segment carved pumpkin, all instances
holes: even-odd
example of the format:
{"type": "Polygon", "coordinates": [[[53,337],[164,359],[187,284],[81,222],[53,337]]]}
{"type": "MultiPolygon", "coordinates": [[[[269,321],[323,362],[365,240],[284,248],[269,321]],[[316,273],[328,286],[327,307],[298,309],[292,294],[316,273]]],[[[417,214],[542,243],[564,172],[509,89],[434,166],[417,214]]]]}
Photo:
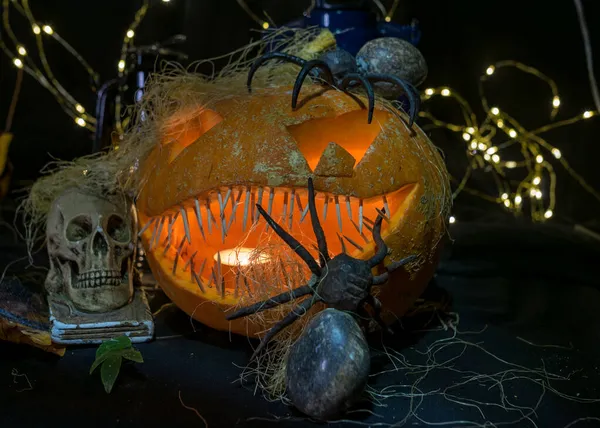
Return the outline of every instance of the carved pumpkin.
{"type": "Polygon", "coordinates": [[[312,176],[317,196],[317,206],[330,251],[333,255],[345,251],[356,258],[368,258],[375,252],[370,228],[380,209],[388,215],[383,223],[382,236],[391,251],[386,263],[414,254],[419,257],[404,270],[399,270],[380,290],[379,297],[390,317],[401,316],[421,293],[433,274],[444,234],[449,200],[447,173],[443,161],[430,141],[416,124],[411,130],[397,112],[376,109],[372,124],[367,124],[367,113],[355,97],[335,90],[323,91],[320,86],[306,85],[302,91],[302,103],[295,111],[290,108],[291,87],[277,87],[234,96],[212,103],[209,108],[198,107],[196,111],[180,111],[164,127],[163,141],[150,154],[141,168],[147,178],[136,202],[142,229],[142,239],[153,274],[170,299],[181,309],[209,327],[254,336],[266,327],[244,319],[226,322],[225,311],[238,304],[239,279],[235,278],[235,264],[247,264],[247,255],[241,254],[258,245],[259,234],[274,234],[258,214],[254,204],[259,203],[319,259],[312,243],[312,228],[306,208],[308,178],[312,176]],[[237,261],[228,260],[233,253],[237,261]]]}

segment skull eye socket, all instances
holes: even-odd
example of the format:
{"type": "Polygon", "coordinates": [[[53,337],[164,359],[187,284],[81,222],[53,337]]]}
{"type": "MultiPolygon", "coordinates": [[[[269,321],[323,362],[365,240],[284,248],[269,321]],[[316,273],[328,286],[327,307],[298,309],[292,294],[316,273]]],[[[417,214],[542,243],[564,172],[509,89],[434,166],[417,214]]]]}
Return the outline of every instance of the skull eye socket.
{"type": "Polygon", "coordinates": [[[107,232],[110,237],[116,241],[121,243],[125,243],[129,242],[130,238],[130,231],[128,226],[123,219],[119,216],[115,215],[111,215],[108,220],[107,227],[107,232]]]}
{"type": "Polygon", "coordinates": [[[92,230],[92,223],[91,218],[85,215],[81,215],[72,219],[67,226],[66,231],[66,238],[70,241],[79,241],[87,237],[91,234],[92,230]]]}

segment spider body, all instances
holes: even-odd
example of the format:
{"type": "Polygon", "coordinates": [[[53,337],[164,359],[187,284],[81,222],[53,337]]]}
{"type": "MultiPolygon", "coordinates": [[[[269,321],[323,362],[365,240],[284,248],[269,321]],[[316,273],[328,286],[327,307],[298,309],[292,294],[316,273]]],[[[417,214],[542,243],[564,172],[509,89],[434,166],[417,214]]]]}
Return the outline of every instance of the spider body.
{"type": "Polygon", "coordinates": [[[316,60],[308,60],[281,52],[273,52],[265,54],[254,63],[249,71],[247,83],[248,88],[250,92],[253,77],[260,66],[270,60],[275,59],[296,64],[301,67],[292,92],[292,108],[295,109],[303,82],[309,74],[314,78],[322,81],[326,84],[344,91],[360,86],[364,87],[368,100],[368,124],[372,122],[375,100],[374,85],[386,84],[396,88],[396,92],[405,93],[409,101],[409,126],[412,126],[420,107],[420,96],[418,90],[409,82],[393,74],[377,72],[377,67],[373,66],[368,68],[363,65],[370,58],[363,54],[360,61],[361,67],[353,55],[346,51],[339,49],[323,53],[316,60]]]}
{"type": "Polygon", "coordinates": [[[263,338],[254,353],[252,359],[261,351],[276,334],[291,324],[310,309],[316,302],[322,302],[333,308],[362,316],[370,316],[364,306],[365,302],[373,308],[372,318],[390,333],[391,331],[380,318],[381,302],[370,293],[372,285],[378,285],[386,282],[391,272],[413,260],[416,256],[410,256],[386,266],[387,272],[373,277],[372,269],[383,262],[389,251],[381,236],[382,215],[378,216],[373,228],[373,238],[377,248],[375,255],[367,260],[356,259],[344,253],[338,255],[330,259],[325,236],[316,211],[313,181],[309,177],[308,186],[308,205],[313,228],[317,241],[319,253],[319,264],[299,242],[274,221],[266,211],[258,204],[256,206],[259,212],[278,235],[307,264],[313,275],[308,283],[289,292],[283,293],[241,309],[227,316],[228,321],[260,312],[301,297],[310,296],[298,305],[285,317],[271,328],[263,338]]]}

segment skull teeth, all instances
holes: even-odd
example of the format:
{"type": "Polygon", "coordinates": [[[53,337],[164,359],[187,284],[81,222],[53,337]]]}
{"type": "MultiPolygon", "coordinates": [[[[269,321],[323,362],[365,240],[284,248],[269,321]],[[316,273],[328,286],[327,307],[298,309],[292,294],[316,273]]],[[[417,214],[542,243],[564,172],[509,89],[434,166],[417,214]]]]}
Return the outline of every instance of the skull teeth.
{"type": "Polygon", "coordinates": [[[119,271],[92,271],[80,274],[74,284],[74,288],[78,289],[93,288],[108,286],[118,286],[124,281],[119,271]]]}

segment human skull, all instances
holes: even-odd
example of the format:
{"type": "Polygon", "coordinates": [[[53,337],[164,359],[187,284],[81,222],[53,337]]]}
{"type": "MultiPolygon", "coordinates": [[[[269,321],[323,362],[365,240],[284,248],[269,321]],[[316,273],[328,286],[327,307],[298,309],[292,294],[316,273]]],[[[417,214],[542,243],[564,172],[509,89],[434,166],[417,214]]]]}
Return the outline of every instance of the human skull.
{"type": "Polygon", "coordinates": [[[86,312],[105,312],[120,308],[129,302],[133,294],[132,263],[134,224],[131,206],[124,195],[110,197],[87,194],[74,188],[63,193],[54,201],[47,220],[47,240],[50,268],[46,281],[46,288],[51,297],[59,296],[68,299],[76,309],[86,312]]]}

